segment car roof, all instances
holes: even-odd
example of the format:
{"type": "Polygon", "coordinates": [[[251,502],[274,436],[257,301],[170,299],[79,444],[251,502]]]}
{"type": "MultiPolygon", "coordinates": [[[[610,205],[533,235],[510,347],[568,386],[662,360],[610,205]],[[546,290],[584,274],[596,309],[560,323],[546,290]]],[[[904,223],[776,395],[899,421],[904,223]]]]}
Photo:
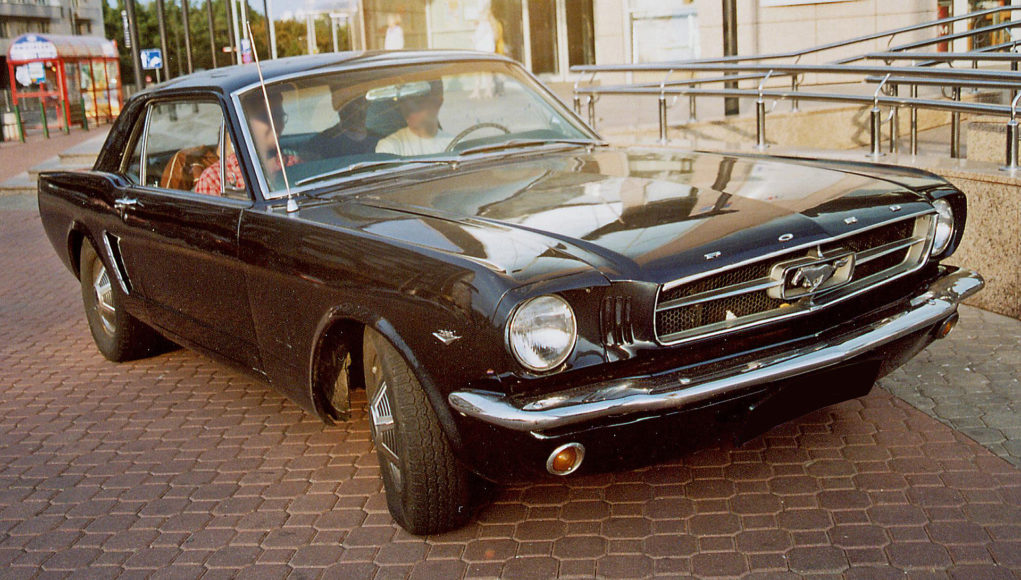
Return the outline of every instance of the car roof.
{"type": "MultiPolygon", "coordinates": [[[[353,51],[279,58],[260,62],[263,76],[267,82],[299,73],[321,70],[342,70],[348,67],[353,69],[368,66],[390,66],[434,62],[438,63],[471,60],[510,60],[495,54],[470,51],[438,50],[422,50],[418,51],[353,51]]],[[[147,89],[144,93],[156,93],[168,90],[193,89],[212,89],[228,94],[259,82],[259,74],[255,64],[242,64],[207,70],[175,78],[147,89]]]]}

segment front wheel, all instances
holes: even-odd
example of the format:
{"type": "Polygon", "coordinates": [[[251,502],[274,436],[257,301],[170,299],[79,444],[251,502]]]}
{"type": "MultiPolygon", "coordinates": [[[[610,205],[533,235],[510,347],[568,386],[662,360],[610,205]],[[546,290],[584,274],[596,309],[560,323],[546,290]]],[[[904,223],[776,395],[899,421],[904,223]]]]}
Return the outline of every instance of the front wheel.
{"type": "Polygon", "coordinates": [[[419,382],[403,358],[387,339],[372,329],[366,329],[363,352],[364,370],[372,437],[376,448],[390,512],[397,522],[409,532],[418,535],[437,533],[463,526],[471,516],[472,476],[456,459],[436,416],[419,382]]]}
{"type": "Polygon", "coordinates": [[[159,334],[124,310],[122,294],[112,273],[106,266],[90,242],[86,240],[82,244],[80,254],[80,277],[81,289],[86,316],[94,341],[101,353],[108,359],[115,362],[131,360],[155,354],[160,342],[159,334]]]}

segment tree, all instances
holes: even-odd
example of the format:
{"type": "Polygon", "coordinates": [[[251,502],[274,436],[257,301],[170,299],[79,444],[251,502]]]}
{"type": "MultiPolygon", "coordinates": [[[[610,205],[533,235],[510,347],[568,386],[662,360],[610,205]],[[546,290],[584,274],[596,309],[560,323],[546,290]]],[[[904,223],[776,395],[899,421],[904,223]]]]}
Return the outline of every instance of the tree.
{"type": "MultiPolygon", "coordinates": [[[[165,22],[168,39],[167,53],[164,57],[164,68],[177,76],[178,70],[186,71],[186,58],[184,53],[182,8],[179,0],[166,0],[165,5],[165,22]]],[[[210,53],[206,2],[193,1],[189,6],[189,18],[193,69],[197,71],[214,67],[213,57],[210,53]]],[[[105,36],[118,44],[123,83],[127,85],[134,82],[132,58],[124,40],[124,30],[120,13],[125,7],[124,0],[117,0],[117,6],[110,6],[108,2],[102,2],[105,36]]],[[[136,16],[140,45],[135,50],[159,46],[158,22],[155,3],[144,4],[136,1],[136,16]]],[[[214,38],[216,45],[216,66],[224,66],[232,62],[229,55],[222,52],[222,47],[229,46],[232,31],[226,19],[225,0],[204,0],[213,2],[214,26],[214,38]]],[[[255,12],[249,2],[248,11],[254,39],[260,58],[268,58],[269,54],[266,32],[266,19],[262,14],[255,12]]]]}

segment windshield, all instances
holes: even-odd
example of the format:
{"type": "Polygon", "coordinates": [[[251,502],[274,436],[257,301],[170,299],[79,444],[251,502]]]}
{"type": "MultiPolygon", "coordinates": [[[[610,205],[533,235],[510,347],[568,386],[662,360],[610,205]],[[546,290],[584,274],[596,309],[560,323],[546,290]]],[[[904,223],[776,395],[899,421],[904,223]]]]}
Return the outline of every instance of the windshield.
{"type": "Polygon", "coordinates": [[[284,175],[291,187],[359,172],[405,167],[420,167],[430,159],[437,161],[455,156],[540,146],[548,142],[594,140],[594,136],[572,118],[562,106],[514,66],[499,62],[420,64],[321,74],[266,85],[266,98],[258,87],[244,93],[240,99],[252,143],[272,199],[284,195],[284,175]]]}

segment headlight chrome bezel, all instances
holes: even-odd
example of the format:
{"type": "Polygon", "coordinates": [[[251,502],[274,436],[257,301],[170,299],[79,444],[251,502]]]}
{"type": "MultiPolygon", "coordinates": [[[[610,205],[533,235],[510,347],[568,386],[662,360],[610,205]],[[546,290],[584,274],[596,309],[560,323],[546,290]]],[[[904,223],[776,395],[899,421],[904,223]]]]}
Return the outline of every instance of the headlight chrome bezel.
{"type": "Polygon", "coordinates": [[[936,210],[936,222],[933,232],[933,238],[930,253],[931,257],[936,257],[940,256],[946,252],[955,238],[956,232],[956,219],[952,205],[949,200],[943,198],[932,201],[933,208],[936,210]]]}
{"type": "Polygon", "coordinates": [[[570,303],[560,296],[553,294],[544,294],[524,301],[515,308],[506,325],[506,340],[507,348],[518,363],[527,370],[537,373],[546,373],[558,368],[568,360],[577,345],[578,335],[577,317],[570,303]],[[519,349],[527,348],[515,337],[523,335],[516,334],[516,326],[524,321],[519,317],[526,316],[535,316],[539,314],[529,314],[529,307],[541,307],[542,303],[553,301],[553,307],[559,306],[564,308],[563,312],[569,315],[570,341],[558,352],[557,356],[547,360],[545,365],[539,364],[526,352],[522,353],[519,349]]]}

